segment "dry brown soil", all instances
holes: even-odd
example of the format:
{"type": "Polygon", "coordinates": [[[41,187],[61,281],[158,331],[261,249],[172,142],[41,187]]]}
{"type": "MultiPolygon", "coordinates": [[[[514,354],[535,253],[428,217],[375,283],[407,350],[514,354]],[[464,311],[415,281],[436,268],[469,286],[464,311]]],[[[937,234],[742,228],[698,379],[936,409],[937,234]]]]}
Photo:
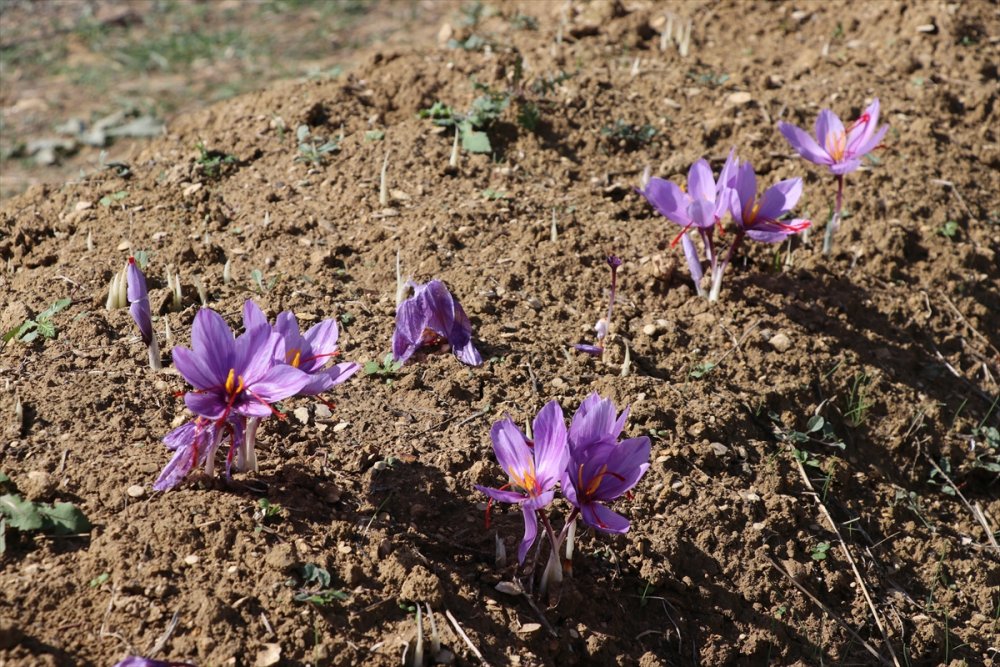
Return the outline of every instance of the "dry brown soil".
{"type": "Polygon", "coordinates": [[[661,8],[637,1],[503,5],[471,26],[449,18],[454,40],[479,35],[491,46],[463,51],[429,39],[416,48],[375,48],[341,78],[278,84],[169,121],[166,135],[123,156],[130,174],[106,170],[66,186],[35,186],[0,207],[0,332],[68,296],[73,304],[53,317],[57,335],[0,349],[0,467],[31,500],[74,502],[94,524],[86,535],[56,536],[9,531],[0,567],[0,665],[110,665],[129,652],[146,653],[176,622],[156,656],[206,665],[397,665],[414,630],[413,603],[430,603],[446,647],[465,665],[993,665],[1000,645],[1000,554],[989,543],[1000,524],[999,445],[990,439],[1000,375],[998,13],[996,3],[704,3],[673,7],[693,22],[690,54],[660,48],[661,8]],[[260,473],[224,481],[195,475],[173,492],[152,493],[151,484],[170,456],[158,439],[187,416],[176,371],[152,374],[128,312],[104,310],[107,283],[132,247],[145,251],[161,346],[187,345],[202,281],[210,304],[236,325],[243,300],[252,296],[270,315],[291,308],[305,321],[342,316],[344,359],[382,359],[393,329],[396,252],[415,279],[443,278],[466,307],[486,363],[469,369],[448,354],[428,356],[391,377],[359,376],[332,393],[333,416],[309,399],[285,402],[288,419],[262,425],[260,473]],[[521,514],[498,507],[488,531],[474,483],[503,484],[487,431],[506,412],[521,424],[551,398],[572,411],[591,390],[633,407],[627,434],[653,436],[652,466],[632,496],[615,504],[633,523],[624,537],[584,532],[558,606],[532,605],[495,588],[519,573],[495,564],[495,534],[515,553],[521,514]],[[793,155],[775,128],[779,119],[809,126],[823,106],[853,119],[875,95],[892,127],[875,161],[847,178],[846,218],[833,257],[821,256],[818,233],[780,248],[753,246],[733,268],[716,305],[695,297],[671,240],[677,231],[633,192],[645,165],[664,178],[682,179],[690,162],[707,155],[717,170],[732,145],[768,182],[801,174],[807,191],[799,208],[822,226],[835,188],[829,176],[793,155]],[[494,155],[461,154],[457,169],[447,167],[452,140],[416,113],[438,100],[465,110],[477,95],[473,81],[498,90],[518,89],[541,110],[534,133],[519,125],[514,104],[490,131],[494,155]],[[619,344],[629,344],[631,368],[573,353],[605,306],[609,251],[624,257],[615,322],[619,344]],[[323,605],[294,601],[305,563],[325,568],[346,598],[323,605]],[[322,164],[297,161],[295,127],[343,138],[322,164]],[[791,438],[816,414],[823,416],[845,448],[791,438]],[[169,311],[163,273],[168,264],[180,270],[184,310],[169,311]],[[650,141],[612,138],[602,131],[618,121],[657,130],[650,141]],[[198,162],[198,143],[236,158],[213,173],[198,162]],[[390,203],[380,206],[378,174],[387,150],[390,203]],[[484,657],[478,660],[443,616],[449,610],[484,657]],[[280,517],[259,519],[260,498],[280,507],[280,517]],[[804,480],[793,447],[808,460],[804,480]]]}

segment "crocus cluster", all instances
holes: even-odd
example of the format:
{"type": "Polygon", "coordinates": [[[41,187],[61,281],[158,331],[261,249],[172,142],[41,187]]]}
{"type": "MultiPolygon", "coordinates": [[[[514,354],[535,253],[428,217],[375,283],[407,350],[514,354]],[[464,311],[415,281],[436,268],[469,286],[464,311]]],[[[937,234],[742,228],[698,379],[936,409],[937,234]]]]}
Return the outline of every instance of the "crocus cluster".
{"type": "Polygon", "coordinates": [[[406,285],[413,290],[413,294],[398,304],[396,315],[396,326],[392,342],[394,362],[406,362],[419,350],[438,348],[445,344],[449,345],[457,358],[467,365],[477,366],[482,363],[481,355],[472,341],[470,320],[460,304],[441,281],[436,279],[424,284],[418,284],[407,280],[406,285]]]}
{"type": "Polygon", "coordinates": [[[173,350],[173,359],[178,371],[195,388],[184,395],[186,406],[196,415],[193,420],[171,431],[163,440],[175,454],[154,484],[154,489],[164,490],[174,487],[195,467],[204,463],[207,475],[213,474],[217,451],[225,438],[230,440],[226,469],[227,477],[234,462],[237,470],[257,470],[255,436],[260,421],[273,415],[284,419],[272,404],[294,396],[313,396],[345,381],[359,369],[359,364],[349,362],[327,366],[327,362],[337,355],[338,329],[335,320],[324,320],[302,334],[294,315],[289,312],[281,313],[273,327],[254,301],[247,301],[243,308],[244,332],[237,337],[219,314],[204,307],[195,315],[191,349],[177,346],[173,350]]]}
{"type": "Polygon", "coordinates": [[[696,161],[689,170],[686,191],[676,184],[659,178],[651,178],[640,192],[660,213],[682,228],[672,244],[681,243],[698,295],[705,296],[702,262],[694,242],[688,234],[689,230],[696,230],[702,241],[706,260],[710,268],[710,288],[707,295],[711,302],[718,299],[725,270],[744,238],[767,243],[779,243],[790,235],[806,230],[812,223],[803,219],[785,219],[802,194],[801,178],[786,179],[758,194],[756,176],[752,164],[737,159],[734,148],[730,153],[716,180],[706,159],[696,161]],[[728,212],[737,228],[724,259],[715,243],[714,231],[718,226],[721,235],[723,219],[728,212]]]}
{"type": "Polygon", "coordinates": [[[802,129],[789,123],[779,122],[778,129],[800,156],[813,163],[827,167],[837,180],[838,186],[835,207],[824,237],[823,254],[831,253],[833,236],[839,226],[842,208],[845,175],[858,169],[863,158],[878,147],[888,130],[888,124],[877,129],[880,110],[880,102],[876,97],[858,119],[846,130],[841,120],[832,110],[823,109],[818,116],[815,125],[815,139],[802,129]]]}
{"type": "MultiPolygon", "coordinates": [[[[672,244],[681,243],[698,294],[714,301],[718,299],[724,272],[745,237],[762,243],[777,243],[810,227],[810,221],[789,216],[802,194],[801,178],[783,180],[758,194],[756,175],[751,164],[737,159],[733,149],[716,179],[704,158],[694,163],[689,170],[686,190],[674,183],[658,178],[650,178],[639,191],[657,211],[682,228],[672,244]],[[728,213],[735,227],[735,234],[724,257],[717,246],[713,231],[718,227],[722,235],[724,217],[728,213]],[[689,233],[697,231],[704,249],[704,261],[689,233]],[[703,284],[703,261],[707,262],[710,271],[709,290],[703,284]]],[[[838,192],[833,216],[827,227],[823,252],[828,255],[841,213],[844,175],[859,168],[863,157],[879,145],[889,127],[883,126],[876,131],[879,113],[879,102],[876,98],[858,120],[847,129],[831,110],[823,110],[817,119],[815,140],[800,128],[781,122],[777,127],[799,154],[808,160],[827,167],[838,178],[838,192]]]]}
{"type": "Polygon", "coordinates": [[[533,420],[531,439],[508,417],[496,422],[491,429],[491,437],[498,462],[510,478],[508,483],[499,488],[475,486],[490,498],[490,506],[495,501],[518,505],[523,513],[525,532],[518,551],[518,562],[523,565],[529,551],[536,540],[539,521],[543,525],[551,545],[550,562],[542,579],[542,587],[561,577],[557,553],[579,519],[596,530],[612,533],[626,533],[631,525],[627,519],[609,508],[607,504],[622,496],[634,487],[649,467],[650,441],[647,436],[618,441],[628,416],[628,408],[619,415],[612,401],[594,393],[586,398],[573,416],[569,429],[565,425],[563,411],[556,401],[548,402],[533,420]],[[559,491],[571,507],[560,533],[556,534],[549,519],[548,510],[559,491]]]}

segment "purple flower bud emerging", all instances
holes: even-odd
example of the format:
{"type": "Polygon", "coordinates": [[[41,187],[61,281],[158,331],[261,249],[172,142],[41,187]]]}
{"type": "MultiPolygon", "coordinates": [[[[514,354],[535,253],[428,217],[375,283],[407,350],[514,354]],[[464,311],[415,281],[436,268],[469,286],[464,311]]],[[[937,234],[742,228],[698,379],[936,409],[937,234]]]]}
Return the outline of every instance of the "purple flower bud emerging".
{"type": "Polygon", "coordinates": [[[509,417],[495,423],[491,430],[491,437],[498,462],[510,477],[509,483],[498,489],[476,485],[476,489],[490,497],[490,504],[495,501],[517,504],[521,506],[525,524],[525,534],[518,552],[519,563],[523,564],[526,556],[537,535],[537,510],[547,507],[553,499],[556,484],[566,467],[569,454],[567,447],[567,432],[561,408],[556,401],[551,401],[543,407],[533,422],[534,441],[530,442],[509,417]]]}
{"type": "Polygon", "coordinates": [[[459,303],[440,280],[432,280],[422,286],[410,282],[415,294],[398,305],[396,316],[396,327],[393,336],[393,357],[396,362],[405,362],[419,349],[448,341],[455,355],[464,363],[475,366],[482,363],[481,355],[472,342],[470,321],[459,303]]]}
{"type": "Polygon", "coordinates": [[[821,110],[815,124],[815,139],[797,126],[779,121],[778,129],[799,155],[809,161],[819,165],[827,166],[832,174],[839,176],[856,170],[861,165],[861,159],[879,145],[888,130],[888,124],[876,129],[879,119],[880,105],[879,101],[876,97],[860,117],[846,130],[842,122],[834,112],[828,109],[821,110]]]}
{"type": "Polygon", "coordinates": [[[144,343],[149,346],[153,338],[153,328],[151,318],[151,313],[146,282],[144,275],[133,257],[129,257],[127,269],[127,297],[130,304],[130,313],[138,326],[144,343]]]}

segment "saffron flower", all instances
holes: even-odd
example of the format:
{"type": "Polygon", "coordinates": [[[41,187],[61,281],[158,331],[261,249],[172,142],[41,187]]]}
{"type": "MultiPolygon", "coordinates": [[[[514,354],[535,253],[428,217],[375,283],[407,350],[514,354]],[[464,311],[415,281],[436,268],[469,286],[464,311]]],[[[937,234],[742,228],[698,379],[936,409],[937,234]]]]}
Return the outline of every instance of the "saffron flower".
{"type": "Polygon", "coordinates": [[[196,414],[222,423],[232,414],[248,417],[265,417],[275,412],[271,404],[294,395],[310,382],[310,376],[293,366],[273,363],[275,356],[283,356],[284,344],[281,336],[264,327],[254,327],[235,339],[231,330],[222,317],[210,309],[202,308],[196,315],[192,331],[192,349],[175,347],[172,353],[178,372],[196,388],[185,395],[185,403],[196,414]]]}
{"type": "Polygon", "coordinates": [[[393,359],[398,362],[405,362],[417,351],[423,348],[437,346],[445,342],[450,345],[457,358],[465,364],[476,366],[482,364],[482,358],[472,341],[470,321],[462,307],[441,281],[435,279],[423,285],[407,282],[414,291],[413,295],[398,304],[396,315],[396,326],[393,336],[393,359]]]}
{"type": "Polygon", "coordinates": [[[134,257],[129,256],[126,270],[127,282],[127,298],[130,304],[130,313],[139,328],[142,339],[148,349],[150,367],[154,370],[160,370],[162,366],[158,343],[153,328],[147,287],[145,278],[134,257]]]}
{"type": "Polygon", "coordinates": [[[741,234],[759,242],[772,243],[781,242],[789,235],[801,232],[808,228],[812,222],[805,219],[779,220],[795,207],[802,193],[802,178],[785,179],[770,187],[758,198],[755,172],[751,163],[743,163],[739,167],[733,188],[730,192],[730,212],[741,234]]]}
{"type": "Polygon", "coordinates": [[[624,533],[629,529],[630,521],[603,505],[623,495],[635,486],[649,467],[651,440],[646,436],[618,441],[628,413],[627,409],[618,417],[613,402],[592,394],[581,406],[574,416],[569,435],[569,461],[560,481],[561,492],[578,511],[584,523],[599,530],[614,533],[624,533]]]}
{"type": "Polygon", "coordinates": [[[877,129],[880,110],[880,101],[876,97],[860,117],[846,129],[838,116],[829,109],[821,110],[815,124],[815,139],[799,127],[780,121],[777,128],[800,156],[813,163],[827,167],[836,178],[838,186],[834,210],[824,236],[823,254],[828,255],[832,252],[833,236],[839,227],[843,203],[844,179],[845,175],[859,168],[863,157],[879,146],[890,126],[884,125],[877,129]]]}
{"type": "Polygon", "coordinates": [[[347,380],[361,368],[356,362],[346,362],[326,367],[326,361],[339,355],[338,346],[339,330],[335,320],[329,319],[321,321],[302,334],[296,317],[291,311],[284,311],[278,315],[274,327],[270,327],[265,315],[251,299],[244,304],[243,315],[245,331],[264,326],[279,334],[285,342],[280,355],[274,361],[290,365],[309,375],[310,381],[297,393],[301,396],[315,396],[347,380]]]}
{"type": "Polygon", "coordinates": [[[524,517],[525,533],[518,551],[519,563],[523,565],[528,551],[536,539],[538,528],[538,512],[545,509],[553,500],[555,493],[555,486],[566,468],[569,456],[567,445],[567,433],[562,410],[557,401],[549,401],[537,415],[533,423],[534,442],[530,442],[509,417],[495,423],[491,430],[491,437],[497,460],[510,477],[509,483],[498,489],[476,485],[476,489],[486,494],[492,500],[520,505],[524,517]]]}
{"type": "Polygon", "coordinates": [[[705,159],[697,160],[689,169],[686,192],[675,183],[656,177],[650,178],[643,189],[638,190],[659,213],[682,228],[670,245],[681,243],[697,292],[701,296],[706,295],[700,283],[704,273],[696,247],[687,232],[692,228],[696,229],[701,237],[714,276],[716,265],[716,256],[712,234],[715,227],[720,221],[728,206],[728,193],[738,162],[732,149],[717,179],[713,178],[711,167],[705,159]]]}
{"type": "Polygon", "coordinates": [[[878,146],[888,130],[888,124],[877,129],[880,110],[880,102],[876,97],[858,119],[846,130],[840,118],[831,110],[823,109],[818,116],[815,125],[815,139],[799,127],[785,122],[778,122],[778,129],[799,155],[809,161],[822,166],[827,166],[833,175],[840,176],[856,170],[861,164],[862,158],[878,146]]]}
{"type": "Polygon", "coordinates": [[[210,476],[214,474],[215,456],[223,439],[228,435],[231,440],[226,466],[226,479],[230,478],[232,461],[235,454],[243,452],[247,427],[245,418],[231,417],[220,423],[197,415],[194,420],[186,423],[168,433],[163,439],[165,446],[175,453],[152,486],[154,490],[165,491],[175,487],[196,467],[204,465],[206,474],[210,476]]]}

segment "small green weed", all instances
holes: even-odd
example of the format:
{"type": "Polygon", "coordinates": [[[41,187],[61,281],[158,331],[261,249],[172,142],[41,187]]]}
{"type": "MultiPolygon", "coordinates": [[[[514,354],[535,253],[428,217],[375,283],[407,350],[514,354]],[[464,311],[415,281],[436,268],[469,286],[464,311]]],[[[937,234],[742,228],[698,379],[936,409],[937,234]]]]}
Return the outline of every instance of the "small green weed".
{"type": "Polygon", "coordinates": [[[811,550],[811,558],[816,561],[822,561],[827,559],[831,545],[830,542],[823,541],[816,544],[811,550]]]}
{"type": "Polygon", "coordinates": [[[0,339],[4,345],[12,339],[25,343],[29,343],[33,341],[40,335],[47,340],[56,337],[56,329],[52,319],[55,314],[69,306],[73,301],[69,298],[64,298],[55,302],[48,308],[37,315],[35,319],[29,319],[7,331],[0,339]]]}
{"type": "Polygon", "coordinates": [[[384,377],[387,381],[391,381],[391,377],[397,373],[403,365],[402,362],[394,361],[392,353],[387,353],[381,363],[374,361],[367,361],[363,366],[363,372],[367,375],[374,375],[384,377]]]}
{"type": "MultiPolygon", "coordinates": [[[[302,585],[294,595],[295,600],[301,602],[308,602],[320,606],[325,606],[335,601],[348,599],[347,593],[337,589],[330,589],[331,577],[327,570],[312,563],[308,563],[303,566],[301,571],[302,585]]],[[[285,583],[290,586],[296,586],[295,579],[290,579],[285,583]]]]}
{"type": "Polygon", "coordinates": [[[204,143],[200,141],[195,145],[200,155],[195,161],[201,168],[203,174],[208,178],[216,179],[221,175],[223,166],[237,164],[237,158],[233,155],[214,150],[207,149],[204,143]]]}
{"type": "Polygon", "coordinates": [[[307,125],[300,125],[297,129],[296,134],[300,155],[296,158],[296,162],[305,162],[311,164],[324,164],[329,154],[339,150],[339,140],[326,138],[312,135],[307,125]]]}
{"type": "Polygon", "coordinates": [[[6,551],[6,540],[8,528],[23,532],[39,532],[66,535],[90,532],[91,524],[77,507],[71,503],[43,503],[24,500],[17,492],[7,475],[0,471],[0,488],[11,492],[0,495],[0,555],[6,551]]]}
{"type": "Polygon", "coordinates": [[[617,119],[613,124],[605,126],[600,130],[601,135],[609,139],[613,145],[626,150],[634,150],[651,142],[657,132],[655,128],[648,124],[638,125],[631,124],[621,119],[617,119]]]}
{"type": "Polygon", "coordinates": [[[113,204],[119,202],[127,197],[129,193],[126,191],[122,190],[103,197],[99,200],[99,204],[105,207],[109,207],[113,204]]]}
{"type": "Polygon", "coordinates": [[[850,426],[857,427],[863,424],[867,417],[870,409],[875,404],[868,399],[868,389],[872,379],[867,373],[862,372],[855,375],[851,383],[846,404],[845,419],[850,426]]]}

